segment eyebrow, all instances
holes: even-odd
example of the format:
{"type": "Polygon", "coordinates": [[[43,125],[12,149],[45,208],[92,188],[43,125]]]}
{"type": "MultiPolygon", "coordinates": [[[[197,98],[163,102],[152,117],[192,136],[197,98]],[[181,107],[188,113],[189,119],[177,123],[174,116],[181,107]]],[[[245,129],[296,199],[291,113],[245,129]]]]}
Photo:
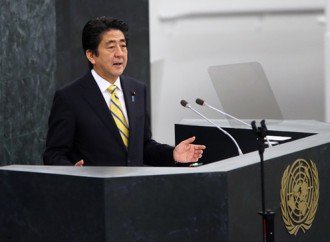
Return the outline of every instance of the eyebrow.
{"type": "MultiPolygon", "coordinates": [[[[118,41],[114,40],[110,40],[106,42],[107,46],[109,44],[115,43],[118,41]]],[[[126,43],[126,40],[124,39],[120,39],[119,42],[122,43],[126,43]]]]}

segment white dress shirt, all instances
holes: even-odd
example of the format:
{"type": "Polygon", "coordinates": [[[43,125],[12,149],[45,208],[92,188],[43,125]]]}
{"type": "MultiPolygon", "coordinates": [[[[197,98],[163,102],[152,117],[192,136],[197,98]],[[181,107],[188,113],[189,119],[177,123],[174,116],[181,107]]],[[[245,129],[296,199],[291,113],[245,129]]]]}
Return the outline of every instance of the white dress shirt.
{"type": "MultiPolygon", "coordinates": [[[[111,94],[110,93],[107,89],[111,86],[111,83],[107,81],[99,75],[98,75],[94,69],[92,69],[91,72],[103,96],[108,107],[109,107],[111,98],[111,94]]],[[[117,95],[120,101],[122,110],[123,113],[128,124],[128,119],[127,112],[126,108],[125,101],[121,85],[120,78],[118,77],[119,78],[115,81],[114,85],[116,85],[118,89],[117,91],[117,95]]]]}

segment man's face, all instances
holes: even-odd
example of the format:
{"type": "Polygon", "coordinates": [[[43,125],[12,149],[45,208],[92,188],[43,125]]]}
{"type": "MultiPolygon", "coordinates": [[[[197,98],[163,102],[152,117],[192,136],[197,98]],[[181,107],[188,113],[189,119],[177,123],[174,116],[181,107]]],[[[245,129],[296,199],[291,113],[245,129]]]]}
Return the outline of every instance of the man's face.
{"type": "Polygon", "coordinates": [[[127,63],[127,52],[126,41],[123,33],[119,30],[110,30],[105,32],[101,35],[101,39],[100,43],[98,47],[98,54],[97,56],[89,50],[86,51],[86,55],[89,60],[93,65],[94,70],[102,77],[113,84],[117,79],[122,74],[126,67],[127,63]]]}

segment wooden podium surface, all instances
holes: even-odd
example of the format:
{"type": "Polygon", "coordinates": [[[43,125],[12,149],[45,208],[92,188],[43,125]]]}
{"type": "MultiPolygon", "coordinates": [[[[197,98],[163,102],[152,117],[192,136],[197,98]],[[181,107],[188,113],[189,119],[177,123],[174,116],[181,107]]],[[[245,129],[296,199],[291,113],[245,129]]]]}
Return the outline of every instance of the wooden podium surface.
{"type": "MultiPolygon", "coordinates": [[[[0,167],[0,241],[59,241],[63,242],[134,241],[198,241],[249,242],[262,241],[262,229],[261,218],[258,213],[261,209],[260,178],[259,156],[257,151],[251,151],[241,156],[235,156],[196,167],[76,167],[15,165],[0,167]]],[[[329,241],[330,235],[329,225],[330,183],[330,125],[314,121],[271,121],[266,123],[269,130],[274,132],[300,133],[304,136],[265,150],[265,173],[266,207],[275,212],[275,241],[313,241],[324,242],[329,241]],[[296,235],[290,235],[282,216],[281,204],[283,177],[285,170],[299,159],[314,162],[318,171],[319,195],[315,216],[310,222],[310,228],[304,232],[300,229],[296,235]]],[[[201,128],[214,129],[200,120],[186,120],[179,127],[201,128]]],[[[231,129],[224,121],[219,120],[223,127],[231,129]]],[[[208,147],[207,152],[217,151],[208,147]]],[[[221,147],[217,147],[218,153],[222,152],[221,147]]]]}

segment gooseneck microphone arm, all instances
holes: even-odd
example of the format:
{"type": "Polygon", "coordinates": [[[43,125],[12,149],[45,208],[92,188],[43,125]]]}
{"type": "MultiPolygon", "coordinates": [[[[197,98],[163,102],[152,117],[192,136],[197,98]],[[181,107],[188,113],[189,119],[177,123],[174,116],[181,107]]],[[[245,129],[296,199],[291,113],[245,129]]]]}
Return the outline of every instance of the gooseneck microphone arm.
{"type": "Polygon", "coordinates": [[[202,114],[190,106],[188,102],[184,100],[180,100],[182,101],[180,102],[183,107],[191,109],[193,111],[207,121],[217,128],[229,137],[234,143],[237,148],[239,155],[243,155],[243,153],[240,148],[238,144],[234,138],[226,131],[220,127],[212,121],[210,120],[202,114]]]}
{"type": "Polygon", "coordinates": [[[241,123],[242,123],[247,126],[250,127],[250,124],[247,123],[235,117],[220,110],[210,105],[203,100],[199,98],[197,98],[196,101],[196,103],[202,106],[204,106],[204,105],[216,111],[221,113],[222,114],[231,118],[241,123]]]}
{"type": "MultiPolygon", "coordinates": [[[[202,106],[206,106],[220,113],[237,121],[249,127],[250,129],[251,125],[233,116],[218,109],[210,105],[203,100],[199,98],[197,98],[196,101],[196,103],[202,106]]],[[[265,136],[265,138],[267,142],[269,147],[273,147],[272,146],[267,136],[265,136]]]]}

